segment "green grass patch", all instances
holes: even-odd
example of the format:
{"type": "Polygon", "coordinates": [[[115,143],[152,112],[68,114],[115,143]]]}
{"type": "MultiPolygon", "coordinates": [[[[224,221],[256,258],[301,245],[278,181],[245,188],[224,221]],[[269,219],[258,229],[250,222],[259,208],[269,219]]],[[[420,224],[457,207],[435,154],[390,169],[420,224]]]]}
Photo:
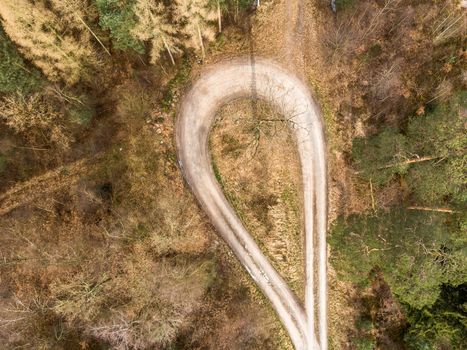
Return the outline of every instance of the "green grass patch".
{"type": "Polygon", "coordinates": [[[342,11],[352,9],[356,4],[358,0],[335,0],[335,4],[337,12],[338,11],[342,11]]]}
{"type": "Polygon", "coordinates": [[[78,107],[74,107],[72,108],[68,111],[70,119],[72,122],[80,125],[85,125],[89,124],[96,114],[96,111],[92,108],[88,106],[80,106],[78,107]]]}
{"type": "Polygon", "coordinates": [[[212,165],[214,174],[216,179],[220,185],[222,189],[224,189],[224,185],[222,177],[219,169],[216,162],[213,159],[212,161],[212,165]]]}
{"type": "Polygon", "coordinates": [[[1,173],[6,169],[8,161],[6,156],[2,154],[0,154],[0,173],[1,173]]]}
{"type": "Polygon", "coordinates": [[[161,105],[164,111],[167,112],[173,111],[174,103],[178,92],[182,86],[188,82],[190,76],[191,70],[191,64],[188,58],[184,58],[183,62],[177,71],[176,75],[171,79],[167,85],[167,89],[161,102],[161,105]]]}
{"type": "Polygon", "coordinates": [[[38,89],[41,84],[41,74],[37,69],[29,67],[28,66],[6,34],[0,27],[0,93],[9,93],[19,91],[25,94],[38,89]]]}

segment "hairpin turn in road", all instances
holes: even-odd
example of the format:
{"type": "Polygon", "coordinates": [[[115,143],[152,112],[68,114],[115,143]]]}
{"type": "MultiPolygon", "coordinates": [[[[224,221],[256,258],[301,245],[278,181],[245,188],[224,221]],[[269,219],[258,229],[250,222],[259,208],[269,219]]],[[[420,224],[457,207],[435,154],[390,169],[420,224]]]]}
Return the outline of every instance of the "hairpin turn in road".
{"type": "Polygon", "coordinates": [[[186,180],[220,236],[222,237],[262,291],[269,299],[289,334],[296,349],[303,350],[327,350],[327,257],[326,236],[327,214],[327,187],[326,152],[322,120],[320,112],[306,85],[293,75],[270,61],[259,59],[242,59],[219,64],[206,69],[185,95],[180,106],[176,127],[176,137],[179,165],[186,180]],[[226,103],[240,97],[260,98],[270,102],[278,108],[288,120],[295,133],[301,164],[305,226],[306,281],[305,296],[305,306],[301,305],[294,293],[270,263],[236,215],[215,178],[208,145],[208,137],[217,110],[226,103]]]}

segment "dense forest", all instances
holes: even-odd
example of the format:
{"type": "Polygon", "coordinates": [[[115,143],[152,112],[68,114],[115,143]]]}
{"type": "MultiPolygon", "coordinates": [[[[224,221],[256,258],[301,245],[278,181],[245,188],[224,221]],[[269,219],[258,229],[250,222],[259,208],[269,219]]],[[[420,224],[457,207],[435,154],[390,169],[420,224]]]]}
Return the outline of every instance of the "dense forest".
{"type": "Polygon", "coordinates": [[[406,330],[401,334],[409,348],[422,349],[445,345],[451,348],[460,349],[467,346],[465,334],[466,250],[466,225],[465,208],[466,204],[465,179],[467,140],[465,126],[466,93],[458,93],[444,102],[438,102],[423,114],[410,117],[405,125],[399,129],[385,127],[379,132],[369,137],[353,139],[352,159],[361,176],[371,184],[371,191],[401,191],[400,198],[387,208],[382,209],[373,204],[373,209],[364,214],[354,214],[336,221],[332,228],[331,244],[336,251],[332,260],[341,275],[359,285],[369,284],[377,275],[381,274],[393,293],[401,303],[407,318],[406,330]]]}
{"type": "MultiPolygon", "coordinates": [[[[331,263],[340,279],[351,282],[356,288],[357,297],[351,299],[361,307],[354,323],[355,333],[349,337],[358,349],[462,349],[467,346],[466,327],[466,268],[467,263],[466,238],[466,120],[467,96],[465,90],[465,24],[465,10],[455,11],[456,2],[410,2],[386,1],[369,22],[370,27],[360,29],[371,38],[365,45],[348,39],[339,42],[344,33],[336,29],[336,37],[330,44],[345,55],[338,58],[347,60],[365,77],[363,82],[353,82],[358,88],[350,87],[353,100],[349,107],[349,114],[364,114],[362,118],[354,118],[356,125],[354,133],[347,138],[348,142],[342,157],[351,168],[345,174],[352,179],[346,188],[357,193],[346,197],[349,207],[342,210],[330,227],[331,263]]],[[[365,7],[360,1],[336,1],[337,11],[341,13],[338,23],[353,36],[359,32],[354,23],[360,19],[358,15],[365,7]]]]}

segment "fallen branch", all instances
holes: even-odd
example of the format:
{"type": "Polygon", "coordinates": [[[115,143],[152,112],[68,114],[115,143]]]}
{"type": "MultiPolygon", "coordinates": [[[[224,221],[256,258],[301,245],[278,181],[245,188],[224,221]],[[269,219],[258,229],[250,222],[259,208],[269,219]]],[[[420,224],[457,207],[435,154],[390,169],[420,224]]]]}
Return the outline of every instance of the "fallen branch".
{"type": "Polygon", "coordinates": [[[81,159],[69,164],[64,165],[32,178],[25,182],[16,184],[0,195],[0,217],[7,214],[14,209],[30,203],[40,198],[45,198],[50,197],[52,193],[59,191],[64,188],[69,188],[78,182],[83,175],[88,174],[92,171],[92,166],[105,156],[104,152],[94,155],[93,157],[81,159]]]}
{"type": "Polygon", "coordinates": [[[371,179],[370,180],[370,192],[371,196],[372,206],[373,211],[377,210],[375,208],[375,199],[373,193],[373,187],[371,179]]]}
{"type": "Polygon", "coordinates": [[[410,206],[406,208],[408,209],[406,210],[410,210],[429,211],[436,212],[451,213],[458,213],[460,212],[447,208],[438,208],[424,207],[414,206],[410,206]]]}
{"type": "MultiPolygon", "coordinates": [[[[422,162],[434,160],[442,158],[443,157],[435,156],[428,156],[424,157],[419,157],[414,159],[410,159],[405,161],[396,163],[392,163],[376,168],[376,170],[382,170],[405,165],[422,162]]],[[[363,173],[363,171],[355,171],[355,174],[359,174],[363,173]]]]}
{"type": "Polygon", "coordinates": [[[109,56],[111,56],[111,54],[109,51],[99,38],[86,23],[81,17],[77,15],[78,20],[83,24],[85,28],[89,31],[98,42],[100,45],[109,56]]]}
{"type": "Polygon", "coordinates": [[[402,162],[389,164],[376,168],[379,170],[386,169],[403,165],[422,162],[427,161],[438,159],[441,157],[435,156],[427,156],[425,157],[410,159],[402,162]]]}

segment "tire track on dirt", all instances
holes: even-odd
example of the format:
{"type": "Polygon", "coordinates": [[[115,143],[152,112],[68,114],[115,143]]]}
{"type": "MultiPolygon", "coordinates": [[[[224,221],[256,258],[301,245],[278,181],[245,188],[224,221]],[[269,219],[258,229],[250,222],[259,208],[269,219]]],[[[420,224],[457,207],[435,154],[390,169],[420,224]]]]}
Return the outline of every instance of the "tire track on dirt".
{"type": "Polygon", "coordinates": [[[304,350],[317,349],[327,349],[327,337],[326,320],[319,319],[319,344],[314,325],[315,312],[314,287],[315,261],[318,261],[319,304],[319,318],[326,316],[326,277],[326,243],[327,205],[326,152],[321,114],[306,86],[296,77],[270,61],[256,58],[253,65],[250,58],[223,63],[207,68],[183,98],[178,115],[175,133],[179,163],[183,175],[203,208],[220,235],[226,242],[264,294],[268,297],[288,332],[296,349],[304,350]],[[240,221],[222,191],[213,171],[208,143],[208,136],[213,123],[216,111],[224,104],[234,99],[253,96],[267,100],[272,103],[291,121],[290,125],[295,133],[301,162],[305,220],[306,283],[307,295],[305,308],[301,305],[293,292],[273,267],[240,221]]]}

